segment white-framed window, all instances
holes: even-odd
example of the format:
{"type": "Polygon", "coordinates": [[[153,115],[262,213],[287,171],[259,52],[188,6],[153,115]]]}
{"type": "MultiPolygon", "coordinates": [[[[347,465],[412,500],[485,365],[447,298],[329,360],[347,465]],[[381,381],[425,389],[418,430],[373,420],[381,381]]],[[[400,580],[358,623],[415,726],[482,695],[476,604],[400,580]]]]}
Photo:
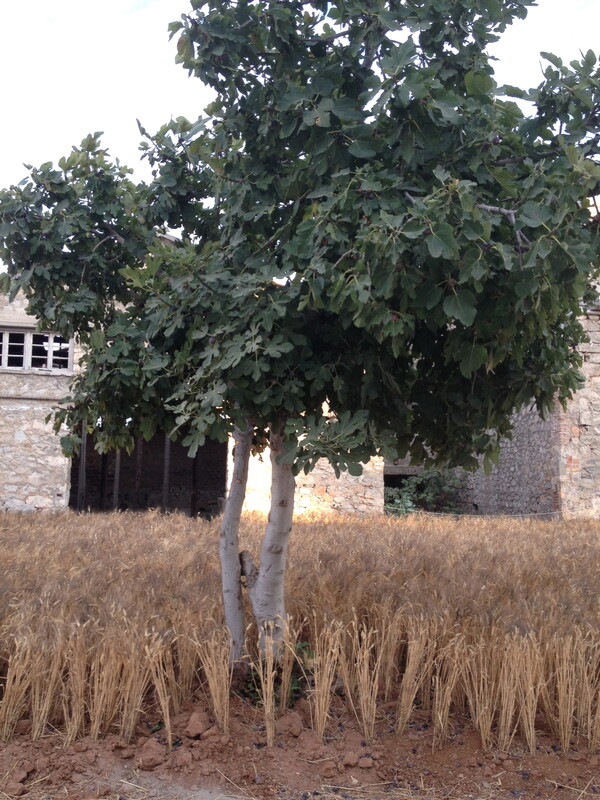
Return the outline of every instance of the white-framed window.
{"type": "Polygon", "coordinates": [[[0,333],[0,369],[27,369],[51,371],[72,370],[73,351],[72,343],[57,334],[49,333],[39,333],[31,331],[2,329],[0,333]]]}

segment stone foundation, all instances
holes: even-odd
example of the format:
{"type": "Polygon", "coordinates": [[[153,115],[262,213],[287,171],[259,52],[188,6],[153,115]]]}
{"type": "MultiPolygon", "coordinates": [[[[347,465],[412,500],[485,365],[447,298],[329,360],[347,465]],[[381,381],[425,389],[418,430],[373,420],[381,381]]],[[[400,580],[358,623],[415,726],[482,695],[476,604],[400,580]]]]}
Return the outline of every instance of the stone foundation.
{"type": "Polygon", "coordinates": [[[29,374],[15,371],[1,373],[0,381],[0,510],[24,511],[65,509],[68,505],[69,491],[70,462],[62,453],[59,438],[44,420],[56,404],[65,394],[67,388],[65,378],[60,376],[29,374]]]}

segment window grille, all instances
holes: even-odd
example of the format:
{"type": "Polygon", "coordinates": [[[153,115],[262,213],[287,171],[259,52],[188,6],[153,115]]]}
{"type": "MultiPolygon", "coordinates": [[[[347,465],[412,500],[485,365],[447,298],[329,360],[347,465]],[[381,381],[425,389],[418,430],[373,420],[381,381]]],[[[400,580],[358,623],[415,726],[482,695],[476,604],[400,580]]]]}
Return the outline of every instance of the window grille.
{"type": "Polygon", "coordinates": [[[68,370],[72,368],[72,346],[70,342],[57,334],[7,330],[0,330],[0,368],[17,369],[28,369],[52,371],[68,370]]]}

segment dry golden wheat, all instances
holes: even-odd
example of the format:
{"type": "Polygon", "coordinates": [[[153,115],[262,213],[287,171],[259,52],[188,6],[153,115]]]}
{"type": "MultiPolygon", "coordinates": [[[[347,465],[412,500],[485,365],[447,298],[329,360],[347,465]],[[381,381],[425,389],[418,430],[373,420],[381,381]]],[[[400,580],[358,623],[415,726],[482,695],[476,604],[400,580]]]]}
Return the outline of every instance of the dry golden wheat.
{"type": "Polygon", "coordinates": [[[312,662],[312,678],[314,684],[309,694],[310,707],[314,730],[319,738],[323,739],[329,714],[332,689],[340,656],[340,650],[341,630],[338,622],[334,621],[322,627],[315,641],[312,662]]]}
{"type": "Polygon", "coordinates": [[[213,713],[222,732],[227,735],[229,728],[229,702],[232,674],[230,663],[231,640],[227,629],[220,628],[214,631],[211,636],[202,640],[195,639],[195,644],[208,686],[213,713]]]}
{"type": "MultiPolygon", "coordinates": [[[[380,702],[396,701],[396,729],[403,731],[417,709],[430,714],[437,745],[450,733],[452,714],[468,713],[485,746],[509,747],[517,735],[531,751],[536,747],[536,722],[542,720],[565,749],[579,737],[594,747],[600,746],[600,523],[592,521],[548,522],[508,519],[453,519],[419,515],[405,518],[314,516],[296,522],[290,548],[287,592],[289,616],[281,665],[281,711],[287,702],[297,642],[304,642],[315,653],[312,712],[318,735],[326,731],[334,669],[338,670],[349,710],[356,714],[368,738],[372,736],[380,702]]],[[[34,737],[42,736],[49,725],[60,730],[68,743],[83,735],[101,736],[113,730],[130,739],[144,709],[158,709],[170,739],[170,720],[198,688],[200,661],[205,675],[218,672],[225,650],[217,643],[209,664],[206,646],[222,624],[217,546],[219,523],[151,512],[143,514],[0,514],[0,546],[4,557],[0,575],[0,739],[10,739],[20,718],[30,718],[34,737]]],[[[268,736],[272,742],[275,713],[275,665],[254,658],[260,675],[268,736]]],[[[246,515],[242,521],[241,546],[257,554],[265,522],[261,515],[246,515]]],[[[228,666],[208,690],[219,725],[226,727],[228,666]]]]}
{"type": "Polygon", "coordinates": [[[267,745],[272,747],[275,742],[276,695],[277,659],[280,648],[279,643],[275,640],[274,631],[275,625],[264,624],[263,652],[257,654],[253,667],[259,679],[260,696],[265,724],[267,745]]]}

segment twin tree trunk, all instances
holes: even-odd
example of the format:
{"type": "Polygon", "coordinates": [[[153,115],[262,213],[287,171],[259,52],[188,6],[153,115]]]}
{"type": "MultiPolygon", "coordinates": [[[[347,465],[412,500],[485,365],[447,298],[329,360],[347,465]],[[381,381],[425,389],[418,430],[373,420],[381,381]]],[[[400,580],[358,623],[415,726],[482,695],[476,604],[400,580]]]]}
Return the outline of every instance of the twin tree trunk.
{"type": "Polygon", "coordinates": [[[234,430],[234,467],[222,524],[220,539],[220,553],[225,621],[229,628],[232,642],[231,659],[233,663],[241,661],[244,653],[245,623],[243,608],[241,578],[245,576],[254,615],[259,632],[261,651],[265,650],[267,636],[273,638],[273,647],[278,647],[283,635],[285,617],[284,584],[289,536],[292,525],[295,488],[295,481],[290,465],[279,463],[277,459],[283,448],[283,437],[274,431],[270,433],[271,492],[270,509],[261,551],[259,568],[256,567],[249,552],[239,552],[239,529],[248,476],[248,469],[252,440],[252,428],[234,430]]]}

